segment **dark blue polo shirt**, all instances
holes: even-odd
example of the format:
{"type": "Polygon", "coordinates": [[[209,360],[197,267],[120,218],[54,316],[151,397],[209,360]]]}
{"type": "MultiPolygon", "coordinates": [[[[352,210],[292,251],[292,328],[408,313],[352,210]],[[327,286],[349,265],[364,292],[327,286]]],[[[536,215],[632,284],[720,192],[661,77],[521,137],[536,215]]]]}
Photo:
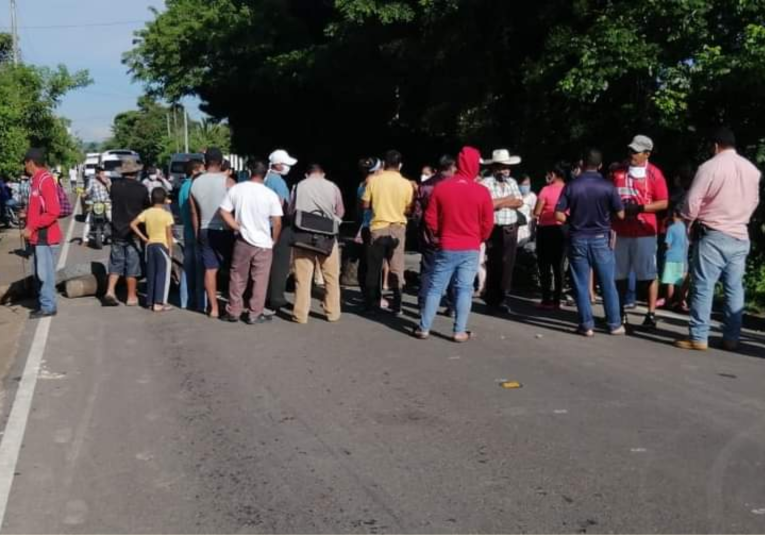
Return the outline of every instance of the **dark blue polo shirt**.
{"type": "Polygon", "coordinates": [[[605,179],[599,172],[587,171],[566,185],[561,195],[556,208],[557,212],[569,212],[568,219],[570,234],[572,238],[584,238],[602,235],[608,235],[611,229],[611,219],[613,214],[624,209],[621,199],[613,183],[605,179]]]}

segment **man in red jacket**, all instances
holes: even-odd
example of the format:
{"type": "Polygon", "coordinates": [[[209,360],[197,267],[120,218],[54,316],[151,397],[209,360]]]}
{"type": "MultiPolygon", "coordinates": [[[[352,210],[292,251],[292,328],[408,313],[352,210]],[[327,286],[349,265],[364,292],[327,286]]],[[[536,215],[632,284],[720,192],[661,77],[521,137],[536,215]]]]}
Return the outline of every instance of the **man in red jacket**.
{"type": "Polygon", "coordinates": [[[425,213],[425,222],[435,238],[438,249],[428,287],[419,327],[415,332],[416,338],[427,339],[443,293],[453,278],[456,296],[455,310],[456,314],[453,338],[455,342],[466,342],[470,337],[467,326],[472,303],[473,285],[478,270],[480,246],[490,237],[494,224],[494,205],[488,189],[475,182],[480,166],[480,153],[472,147],[464,147],[458,158],[458,170],[454,177],[446,180],[436,186],[425,213]]]}
{"type": "Polygon", "coordinates": [[[41,149],[32,148],[26,154],[24,160],[25,173],[31,178],[29,202],[24,236],[34,248],[36,276],[39,282],[39,308],[29,315],[32,320],[56,315],[57,309],[55,284],[56,266],[62,235],[58,222],[60,210],[56,180],[45,167],[45,152],[41,149]]]}

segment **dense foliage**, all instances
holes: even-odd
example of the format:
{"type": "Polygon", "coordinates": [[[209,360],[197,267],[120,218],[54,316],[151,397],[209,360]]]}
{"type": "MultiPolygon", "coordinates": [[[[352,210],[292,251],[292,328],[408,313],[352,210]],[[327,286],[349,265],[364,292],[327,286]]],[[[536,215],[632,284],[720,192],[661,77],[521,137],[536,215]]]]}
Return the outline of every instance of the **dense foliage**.
{"type": "MultiPolygon", "coordinates": [[[[158,166],[167,165],[173,153],[183,152],[183,110],[176,107],[163,105],[151,97],[139,97],[137,109],[124,112],[116,115],[112,128],[113,136],[102,145],[101,150],[127,148],[137,151],[145,164],[158,166]]],[[[205,120],[201,122],[189,121],[189,144],[191,152],[197,152],[208,146],[219,146],[224,152],[229,150],[231,137],[228,127],[224,124],[216,124],[205,120]]]]}
{"type": "Polygon", "coordinates": [[[70,134],[68,121],[55,115],[55,111],[62,98],[67,92],[90,83],[87,72],[70,73],[63,65],[54,70],[22,64],[14,66],[11,61],[10,50],[11,42],[8,34],[0,34],[0,176],[7,178],[17,177],[21,174],[23,154],[31,145],[47,149],[50,165],[72,166],[82,160],[77,140],[70,134]]]}
{"type": "MultiPolygon", "coordinates": [[[[713,125],[730,124],[738,134],[742,151],[762,165],[765,157],[765,0],[544,0],[536,2],[499,2],[492,0],[167,0],[167,9],[137,35],[135,50],[126,55],[126,63],[154,94],[173,100],[185,95],[200,95],[207,113],[231,123],[237,152],[263,154],[276,145],[287,145],[305,160],[317,157],[348,177],[355,158],[393,146],[400,147],[414,164],[469,141],[487,150],[497,145],[510,145],[523,155],[528,169],[537,173],[552,161],[574,157],[586,143],[602,145],[611,160],[622,159],[627,141],[637,132],[650,134],[658,144],[655,159],[670,175],[683,162],[699,163],[707,155],[702,136],[713,125]]],[[[761,255],[765,248],[762,208],[754,228],[761,255]]]]}

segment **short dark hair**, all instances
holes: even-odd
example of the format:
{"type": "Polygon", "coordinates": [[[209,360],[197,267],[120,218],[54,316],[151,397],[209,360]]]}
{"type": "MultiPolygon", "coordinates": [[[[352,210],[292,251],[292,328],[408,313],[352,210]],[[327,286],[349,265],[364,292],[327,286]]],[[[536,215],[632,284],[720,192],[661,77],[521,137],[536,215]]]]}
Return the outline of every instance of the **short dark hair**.
{"type": "Polygon", "coordinates": [[[389,150],[385,155],[384,161],[386,170],[387,169],[399,167],[402,164],[403,158],[402,154],[396,150],[389,150]]]}
{"type": "Polygon", "coordinates": [[[151,201],[153,205],[160,204],[164,204],[167,198],[167,191],[162,187],[155,187],[151,192],[151,201]]]}
{"type": "Polygon", "coordinates": [[[185,169],[187,175],[192,175],[195,170],[200,168],[204,166],[204,162],[199,159],[192,159],[187,162],[185,169]]]}
{"type": "Polygon", "coordinates": [[[734,132],[730,128],[724,127],[720,127],[714,131],[711,137],[711,141],[722,147],[732,148],[736,147],[736,140],[734,132]]]}
{"type": "Polygon", "coordinates": [[[250,173],[251,177],[264,178],[268,172],[268,165],[262,160],[254,159],[248,161],[247,166],[248,170],[250,173]]]}
{"type": "Polygon", "coordinates": [[[44,167],[46,162],[46,155],[44,149],[34,147],[29,149],[26,153],[23,161],[26,162],[30,161],[34,163],[37,167],[44,167]]]}
{"type": "Polygon", "coordinates": [[[232,165],[229,159],[224,159],[221,165],[221,170],[224,171],[228,171],[232,169],[232,165]]]}
{"type": "Polygon", "coordinates": [[[449,170],[457,164],[456,160],[453,156],[449,155],[443,155],[439,160],[438,168],[439,166],[439,171],[444,172],[449,170]]]}
{"type": "Polygon", "coordinates": [[[316,163],[312,163],[307,167],[306,174],[310,175],[314,173],[323,173],[325,172],[323,168],[320,164],[316,163]]]}
{"type": "Polygon", "coordinates": [[[559,163],[552,166],[548,171],[550,173],[557,177],[558,177],[565,181],[568,175],[568,174],[565,170],[566,165],[559,163]]]}
{"type": "Polygon", "coordinates": [[[599,149],[595,148],[589,148],[585,153],[583,160],[584,166],[587,169],[597,169],[602,165],[603,161],[603,154],[599,149]]]}
{"type": "Polygon", "coordinates": [[[205,154],[205,163],[208,165],[221,165],[223,161],[223,156],[222,152],[219,148],[215,147],[210,147],[205,154]]]}

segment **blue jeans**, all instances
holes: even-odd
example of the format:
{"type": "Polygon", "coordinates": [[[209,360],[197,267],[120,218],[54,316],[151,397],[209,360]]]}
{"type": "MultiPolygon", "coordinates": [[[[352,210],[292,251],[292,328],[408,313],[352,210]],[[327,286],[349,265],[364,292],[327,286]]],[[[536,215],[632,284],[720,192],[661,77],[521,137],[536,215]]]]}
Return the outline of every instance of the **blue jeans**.
{"type": "Polygon", "coordinates": [[[707,343],[710,326],[710,321],[715,287],[718,280],[722,280],[724,292],[724,321],[723,336],[724,340],[735,342],[739,340],[743,317],[745,302],[743,280],[747,257],[750,251],[750,242],[738,239],[714,230],[707,230],[707,234],[697,242],[692,263],[692,274],[693,288],[691,297],[689,330],[691,340],[707,343]]]}
{"type": "Polygon", "coordinates": [[[454,334],[462,334],[467,332],[467,325],[472,303],[473,285],[477,273],[479,261],[479,251],[442,251],[437,252],[423,309],[421,313],[420,330],[426,332],[430,331],[432,324],[445,291],[453,279],[455,298],[454,308],[456,313],[454,329],[454,334]]]}
{"type": "Polygon", "coordinates": [[[34,247],[35,261],[35,272],[39,285],[39,306],[40,310],[47,313],[57,311],[56,292],[56,267],[60,246],[58,245],[37,245],[34,247]]]}
{"type": "Polygon", "coordinates": [[[637,301],[637,280],[634,271],[631,271],[628,280],[628,288],[625,300],[625,304],[630,305],[635,305],[637,301]]]}
{"type": "MultiPolygon", "coordinates": [[[[434,268],[438,250],[434,248],[423,246],[421,252],[420,277],[420,287],[418,295],[418,307],[422,312],[426,300],[431,278],[434,268]]],[[[448,307],[453,308],[456,298],[455,294],[454,277],[448,287],[445,302],[448,307]]]]}
{"type": "Polygon", "coordinates": [[[184,252],[183,271],[180,282],[180,301],[182,309],[188,309],[190,297],[195,309],[201,311],[206,310],[206,295],[204,287],[204,271],[196,242],[192,235],[191,239],[184,238],[184,252]]]}
{"type": "Polygon", "coordinates": [[[605,235],[593,237],[572,237],[568,250],[575,295],[579,317],[579,327],[584,330],[590,330],[594,328],[594,322],[589,291],[589,283],[590,273],[593,269],[600,283],[608,327],[612,330],[618,329],[621,325],[621,319],[619,311],[619,299],[614,277],[615,269],[615,261],[614,254],[609,245],[609,237],[605,235]]]}

